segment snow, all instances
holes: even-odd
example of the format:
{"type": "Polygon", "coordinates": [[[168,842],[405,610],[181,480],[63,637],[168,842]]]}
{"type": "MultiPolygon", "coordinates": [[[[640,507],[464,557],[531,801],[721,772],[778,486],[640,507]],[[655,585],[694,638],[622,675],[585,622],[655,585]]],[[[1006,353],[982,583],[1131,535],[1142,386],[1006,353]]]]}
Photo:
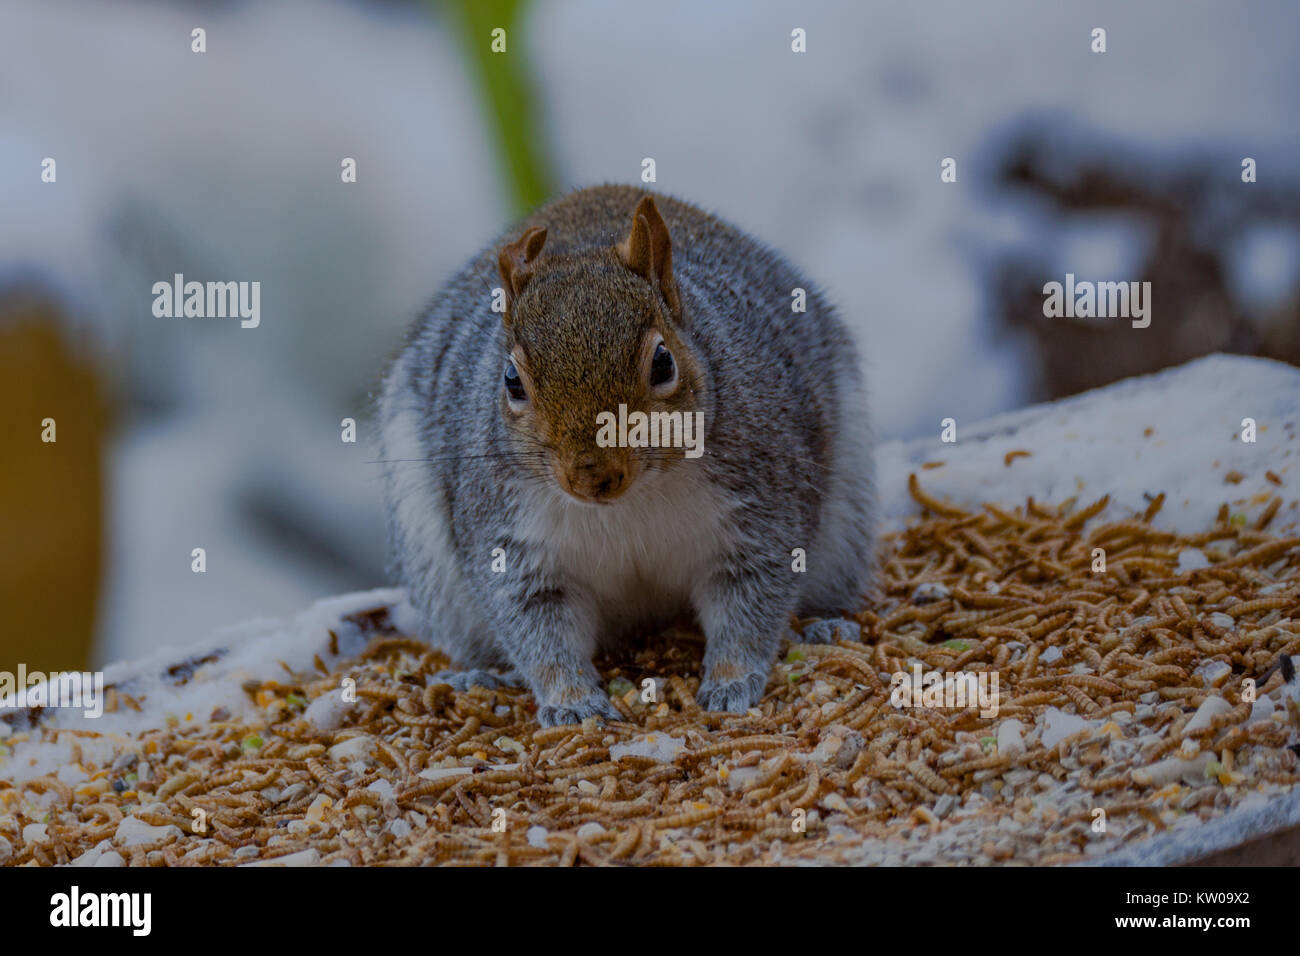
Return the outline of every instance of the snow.
{"type": "Polygon", "coordinates": [[[1134,769],[1131,774],[1133,782],[1139,785],[1159,787],[1177,780],[1181,780],[1191,786],[1203,784],[1206,780],[1208,768],[1215,758],[1214,752],[1205,752],[1191,757],[1175,756],[1169,757],[1148,766],[1134,769]]]}
{"type": "Polygon", "coordinates": [[[388,825],[389,832],[393,835],[395,839],[401,840],[410,835],[413,831],[412,825],[405,819],[399,817],[390,821],[388,825]]]}
{"type": "Polygon", "coordinates": [[[1045,724],[1041,739],[1043,747],[1050,750],[1066,738],[1086,730],[1091,726],[1090,722],[1078,716],[1064,712],[1054,707],[1049,707],[1044,714],[1045,724]]]}
{"type": "Polygon", "coordinates": [[[579,841],[587,842],[606,833],[606,829],[598,822],[593,821],[580,826],[576,832],[576,836],[579,841]]]}
{"type": "Polygon", "coordinates": [[[1227,278],[1230,289],[1252,307],[1263,309],[1284,307],[1286,300],[1294,292],[1296,276],[1300,274],[1300,232],[1293,226],[1279,223],[1263,225],[1251,228],[1229,249],[1227,257],[1227,278]]]}
{"type": "Polygon", "coordinates": [[[1223,698],[1218,696],[1208,696],[1198,708],[1191,719],[1183,729],[1183,735],[1188,736],[1201,729],[1210,726],[1213,718],[1221,714],[1230,712],[1234,707],[1223,698]]]}
{"type": "Polygon", "coordinates": [[[1047,239],[1048,259],[1052,264],[1048,277],[1062,282],[1067,272],[1075,274],[1077,282],[1106,280],[1121,276],[1137,277],[1155,239],[1153,228],[1132,213],[1080,215],[1056,227],[1047,239]]]}
{"type": "Polygon", "coordinates": [[[112,841],[106,839],[76,858],[71,860],[68,865],[74,867],[120,867],[125,866],[125,859],[113,849],[112,841]]]}
{"type": "Polygon", "coordinates": [[[353,702],[345,701],[341,694],[325,694],[312,701],[306,709],[303,716],[310,723],[320,732],[327,733],[335,730],[342,725],[348,713],[353,707],[353,702]]]}
{"type": "Polygon", "coordinates": [[[374,739],[368,735],[361,734],[334,745],[329,750],[329,755],[332,760],[339,762],[345,762],[363,759],[370,756],[374,751],[376,745],[374,739]]]}
{"type": "MultiPolygon", "coordinates": [[[[205,721],[217,707],[224,707],[233,717],[253,717],[254,707],[240,686],[246,680],[284,678],[286,666],[297,672],[311,671],[316,654],[328,665],[358,653],[369,640],[358,625],[342,620],[345,616],[401,601],[404,592],[394,589],[380,589],[321,600],[301,613],[282,620],[265,618],[222,629],[202,642],[185,647],[164,647],[135,662],[112,664],[104,670],[105,686],[114,685],[142,703],[141,713],[125,707],[96,719],[81,718],[79,711],[50,710],[43,713],[43,726],[84,728],[108,736],[103,741],[84,737],[80,743],[88,759],[103,760],[115,739],[160,726],[168,714],[185,720],[205,721]],[[178,687],[166,671],[174,665],[219,654],[220,658],[197,666],[188,682],[178,687]],[[338,654],[330,653],[330,631],[337,635],[338,654]]],[[[15,743],[13,756],[0,763],[0,772],[17,780],[58,772],[71,759],[68,743],[45,744],[30,740],[15,743]]]]}
{"type": "Polygon", "coordinates": [[[958,419],[956,443],[942,443],[937,421],[932,436],[882,445],[877,461],[886,520],[897,524],[917,509],[907,490],[906,476],[914,471],[926,492],[964,508],[978,508],[985,500],[1020,505],[1030,496],[1045,504],[1077,499],[1080,507],[1109,494],[1109,505],[1091,524],[1144,513],[1152,497],[1163,492],[1167,499],[1152,523],[1155,527],[1188,534],[1212,526],[1222,502],[1253,520],[1274,493],[1285,499],[1269,530],[1277,535],[1300,526],[1296,489],[1300,486],[1300,369],[1265,359],[1212,355],[1173,369],[1125,381],[1053,403],[1042,404],[967,424],[958,419]],[[1256,443],[1241,442],[1242,419],[1250,417],[1259,425],[1256,443]],[[1225,484],[1225,477],[1234,471],[1244,476],[1238,484],[1225,484]],[[1006,464],[1007,452],[1031,452],[1006,464]],[[943,462],[942,467],[922,469],[926,462],[943,462]],[[1275,485],[1267,476],[1271,471],[1283,484],[1275,485]]]}
{"type": "Polygon", "coordinates": [[[632,740],[626,743],[615,744],[610,749],[610,759],[616,761],[626,756],[635,756],[646,757],[661,762],[670,762],[685,749],[685,741],[663,733],[652,733],[632,740]]]}
{"type": "Polygon", "coordinates": [[[132,816],[124,816],[118,826],[113,839],[118,845],[126,847],[157,844],[171,837],[181,838],[185,835],[176,825],[150,825],[132,816]]]}
{"type": "Polygon", "coordinates": [[[1004,720],[999,726],[996,735],[997,751],[999,755],[1012,756],[1025,752],[1026,747],[1022,739],[1024,726],[1019,720],[1013,719],[1004,720]]]}

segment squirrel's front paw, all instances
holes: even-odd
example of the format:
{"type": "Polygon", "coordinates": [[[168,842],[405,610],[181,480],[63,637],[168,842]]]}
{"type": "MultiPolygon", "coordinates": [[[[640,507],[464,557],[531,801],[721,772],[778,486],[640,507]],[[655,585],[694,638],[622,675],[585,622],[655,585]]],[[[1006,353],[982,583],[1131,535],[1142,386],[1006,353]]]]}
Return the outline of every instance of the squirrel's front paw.
{"type": "Polygon", "coordinates": [[[791,639],[797,643],[818,644],[831,644],[841,640],[858,642],[861,637],[861,626],[854,620],[841,617],[815,619],[804,625],[801,639],[797,634],[791,634],[791,639]]]}
{"type": "Polygon", "coordinates": [[[705,711],[743,713],[756,704],[761,698],[766,682],[764,673],[756,673],[744,678],[729,680],[718,680],[711,678],[704,678],[695,696],[698,703],[705,711]]]}
{"type": "Polygon", "coordinates": [[[614,708],[605,694],[597,692],[579,701],[557,705],[549,704],[540,706],[538,712],[538,720],[545,727],[581,724],[586,718],[596,716],[609,720],[618,720],[623,719],[614,708]]]}

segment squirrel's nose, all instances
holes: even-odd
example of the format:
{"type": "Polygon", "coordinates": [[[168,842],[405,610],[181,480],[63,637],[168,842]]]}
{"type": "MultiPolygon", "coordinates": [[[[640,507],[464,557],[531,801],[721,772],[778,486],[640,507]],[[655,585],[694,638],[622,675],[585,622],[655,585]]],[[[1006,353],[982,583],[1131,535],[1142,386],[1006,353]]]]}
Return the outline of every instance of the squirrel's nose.
{"type": "Polygon", "coordinates": [[[621,491],[624,481],[624,472],[620,469],[613,469],[606,472],[594,481],[592,487],[593,496],[599,498],[611,497],[621,491]]]}
{"type": "Polygon", "coordinates": [[[626,483],[626,470],[619,465],[603,462],[592,456],[585,456],[575,462],[568,477],[571,490],[579,496],[597,500],[604,500],[614,498],[624,490],[626,483]]]}

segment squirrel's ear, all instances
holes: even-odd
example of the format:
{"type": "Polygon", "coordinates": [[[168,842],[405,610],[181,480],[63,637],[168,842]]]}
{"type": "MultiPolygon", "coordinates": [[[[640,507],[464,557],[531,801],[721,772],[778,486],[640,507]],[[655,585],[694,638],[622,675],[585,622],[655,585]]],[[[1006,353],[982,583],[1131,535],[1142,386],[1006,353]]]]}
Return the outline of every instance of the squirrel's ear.
{"type": "Polygon", "coordinates": [[[617,244],[616,250],[622,262],[635,272],[648,280],[661,291],[675,318],[680,318],[680,305],[676,285],[672,273],[672,249],[667,227],[652,197],[647,195],[639,201],[634,214],[632,227],[627,239],[617,244]]]}
{"type": "Polygon", "coordinates": [[[498,255],[498,267],[509,307],[521,293],[532,275],[531,265],[541,251],[547,236],[547,227],[533,227],[525,232],[519,239],[503,248],[498,255]]]}

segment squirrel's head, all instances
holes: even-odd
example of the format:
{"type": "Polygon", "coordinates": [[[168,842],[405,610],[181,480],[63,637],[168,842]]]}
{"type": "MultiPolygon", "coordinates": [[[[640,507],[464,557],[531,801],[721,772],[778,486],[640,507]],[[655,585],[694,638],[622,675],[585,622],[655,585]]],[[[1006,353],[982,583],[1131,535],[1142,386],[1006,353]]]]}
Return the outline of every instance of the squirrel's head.
{"type": "Polygon", "coordinates": [[[703,367],[687,345],[679,296],[672,272],[671,245],[667,228],[651,197],[638,203],[627,238],[602,250],[571,254],[544,255],[547,228],[537,226],[500,251],[498,263],[506,295],[507,352],[502,361],[499,408],[517,444],[516,467],[528,468],[530,477],[556,481],[562,490],[583,502],[608,503],[621,496],[644,471],[674,468],[685,456],[682,447],[635,447],[615,424],[635,412],[676,416],[677,425],[701,407],[705,382],[703,367]]]}

